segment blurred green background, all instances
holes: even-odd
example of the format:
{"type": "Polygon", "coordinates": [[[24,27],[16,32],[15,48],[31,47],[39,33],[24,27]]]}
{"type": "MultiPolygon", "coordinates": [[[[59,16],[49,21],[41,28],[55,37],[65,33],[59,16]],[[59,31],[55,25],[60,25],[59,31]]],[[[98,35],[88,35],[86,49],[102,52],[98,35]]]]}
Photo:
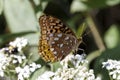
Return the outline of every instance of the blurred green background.
{"type": "MultiPolygon", "coordinates": [[[[93,68],[95,70],[95,74],[97,75],[99,74],[104,75],[102,80],[109,80],[109,78],[107,74],[101,66],[101,62],[105,61],[108,59],[114,59],[119,60],[120,58],[120,0],[0,0],[0,48],[1,48],[7,45],[9,41],[13,40],[17,37],[23,37],[28,39],[29,41],[29,45],[25,53],[34,53],[34,54],[31,59],[32,61],[36,61],[39,59],[38,52],[38,43],[40,35],[39,23],[38,22],[40,16],[45,13],[46,14],[52,15],[60,19],[69,25],[69,26],[76,34],[76,35],[80,37],[82,33],[83,41],[83,42],[80,46],[80,48],[84,49],[86,54],[87,54],[87,58],[90,63],[88,64],[89,68],[93,68]],[[83,31],[83,27],[86,27],[86,31],[83,31]],[[83,26],[82,25],[83,23],[87,24],[83,26]]],[[[82,51],[78,51],[79,54],[82,51]]]]}

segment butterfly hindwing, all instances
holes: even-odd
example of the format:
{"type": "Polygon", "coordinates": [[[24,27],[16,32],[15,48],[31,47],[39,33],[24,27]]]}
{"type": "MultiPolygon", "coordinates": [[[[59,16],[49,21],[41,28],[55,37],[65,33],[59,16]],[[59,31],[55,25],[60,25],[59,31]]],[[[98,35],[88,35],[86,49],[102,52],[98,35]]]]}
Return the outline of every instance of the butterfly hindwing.
{"type": "Polygon", "coordinates": [[[73,31],[68,27],[60,20],[54,17],[46,15],[44,15],[40,17],[39,22],[41,31],[41,35],[39,43],[39,50],[40,54],[44,60],[48,62],[48,61],[52,62],[56,61],[61,60],[72,51],[76,49],[78,40],[77,39],[73,31]]]}
{"type": "Polygon", "coordinates": [[[63,59],[66,55],[68,55],[71,51],[75,49],[77,45],[76,46],[77,41],[76,37],[72,36],[72,35],[60,33],[53,34],[54,37],[50,37],[49,44],[51,49],[53,53],[58,59],[59,60],[63,59]]]}

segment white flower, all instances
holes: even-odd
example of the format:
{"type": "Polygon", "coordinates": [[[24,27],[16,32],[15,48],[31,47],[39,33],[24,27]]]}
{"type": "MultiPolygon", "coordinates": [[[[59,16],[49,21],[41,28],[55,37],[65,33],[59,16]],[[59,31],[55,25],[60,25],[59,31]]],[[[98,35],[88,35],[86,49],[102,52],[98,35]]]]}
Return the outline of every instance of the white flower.
{"type": "Polygon", "coordinates": [[[103,63],[103,67],[104,67],[109,71],[109,75],[113,77],[112,78],[116,80],[120,80],[120,61],[114,60],[109,59],[107,62],[103,62],[102,65],[103,63]]]}
{"type": "Polygon", "coordinates": [[[0,70],[0,76],[3,77],[4,75],[4,71],[2,70],[0,70]]]}
{"type": "Polygon", "coordinates": [[[60,68],[55,72],[49,71],[44,73],[37,78],[36,80],[69,80],[67,79],[74,80],[101,80],[99,79],[95,79],[95,77],[93,73],[93,70],[89,70],[85,67],[81,66],[80,67],[76,69],[74,68],[68,68],[62,69],[64,68],[60,68]]]}
{"type": "Polygon", "coordinates": [[[4,71],[9,64],[11,60],[11,58],[7,57],[4,53],[5,48],[1,49],[0,50],[0,76],[3,77],[4,75],[4,71]]]}
{"type": "Polygon", "coordinates": [[[11,71],[15,71],[17,75],[18,78],[16,79],[21,80],[29,79],[29,78],[32,73],[33,72],[37,69],[41,67],[41,65],[39,64],[34,63],[34,62],[28,65],[24,65],[27,64],[26,56],[23,55],[25,54],[20,54],[21,49],[27,45],[27,40],[23,38],[18,38],[14,41],[9,43],[9,47],[7,47],[0,49],[0,77],[4,77],[6,71],[6,73],[11,73],[11,71]],[[18,53],[14,54],[11,53],[17,48],[18,49],[18,53]]]}
{"type": "Polygon", "coordinates": [[[22,48],[26,46],[28,42],[27,39],[21,38],[16,38],[16,40],[12,42],[11,42],[8,44],[14,47],[17,47],[18,51],[20,52],[22,48]]]}
{"type": "Polygon", "coordinates": [[[64,68],[68,68],[69,63],[70,63],[74,66],[72,67],[79,67],[77,66],[82,65],[88,62],[84,59],[85,55],[85,54],[80,55],[76,54],[77,55],[68,54],[70,55],[66,56],[67,57],[60,62],[61,64],[64,68]]]}
{"type": "Polygon", "coordinates": [[[83,56],[79,55],[73,55],[72,54],[68,55],[63,61],[61,61],[62,68],[57,68],[59,69],[55,72],[50,71],[46,72],[39,76],[36,80],[70,80],[68,79],[73,80],[100,80],[100,77],[99,79],[95,78],[95,77],[94,73],[92,69],[88,70],[87,67],[84,66],[84,63],[86,63],[86,60],[84,60],[83,56]],[[73,66],[71,66],[69,65],[70,61],[73,66]],[[50,73],[52,74],[49,74],[50,73]]]}
{"type": "Polygon", "coordinates": [[[22,67],[17,67],[15,68],[16,72],[18,75],[18,80],[22,80],[27,79],[30,77],[31,73],[35,71],[37,69],[41,67],[41,65],[33,63],[29,65],[24,66],[26,67],[20,68],[22,67]],[[31,67],[31,65],[32,65],[32,66],[31,67]],[[32,71],[32,69],[33,69],[33,70],[32,71]]]}
{"type": "MultiPolygon", "coordinates": [[[[51,71],[47,71],[45,72],[40,76],[35,80],[52,80],[50,79],[54,74],[55,73],[51,71]]],[[[57,78],[56,80],[58,80],[57,78]]]]}
{"type": "Polygon", "coordinates": [[[25,61],[26,57],[27,56],[21,55],[12,54],[9,56],[13,58],[12,62],[14,63],[18,63],[16,62],[21,63],[22,63],[24,59],[25,61]]]}
{"type": "Polygon", "coordinates": [[[17,60],[12,60],[13,65],[14,64],[18,62],[17,60]]]}
{"type": "Polygon", "coordinates": [[[33,72],[38,68],[42,67],[41,66],[40,64],[37,64],[33,62],[33,63],[29,65],[30,67],[30,71],[33,72]]]}
{"type": "Polygon", "coordinates": [[[21,71],[21,67],[16,67],[15,69],[17,74],[18,73],[21,71]]]}

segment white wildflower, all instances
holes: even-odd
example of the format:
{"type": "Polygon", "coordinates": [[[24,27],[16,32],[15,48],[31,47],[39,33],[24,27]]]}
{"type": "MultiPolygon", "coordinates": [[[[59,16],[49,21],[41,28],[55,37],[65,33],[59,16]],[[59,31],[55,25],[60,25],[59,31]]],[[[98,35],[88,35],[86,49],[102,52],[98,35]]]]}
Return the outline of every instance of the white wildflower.
{"type": "Polygon", "coordinates": [[[3,77],[4,75],[4,71],[9,64],[11,60],[11,58],[7,57],[4,53],[5,48],[4,50],[4,48],[0,50],[0,76],[3,77]]]}
{"type": "Polygon", "coordinates": [[[62,69],[64,68],[60,68],[55,72],[49,71],[44,73],[35,80],[69,80],[67,79],[74,80],[101,80],[99,79],[95,79],[95,77],[93,71],[94,70],[89,70],[85,67],[83,66],[79,66],[79,67],[75,69],[76,68],[68,68],[62,69]]]}
{"type": "Polygon", "coordinates": [[[79,67],[77,66],[82,65],[88,62],[84,59],[85,55],[83,54],[84,55],[80,55],[76,54],[76,55],[69,54],[67,57],[60,62],[61,64],[64,68],[68,68],[69,63],[70,63],[75,67],[79,67]]]}
{"type": "Polygon", "coordinates": [[[51,72],[53,71],[46,72],[39,76],[36,80],[70,80],[68,79],[73,80],[100,80],[100,78],[98,79],[96,79],[94,73],[92,69],[88,70],[87,67],[84,66],[84,62],[85,63],[88,61],[84,60],[83,56],[79,55],[70,55],[72,54],[68,55],[63,61],[61,61],[62,68],[57,68],[59,69],[55,72],[51,72]],[[73,66],[72,67],[69,65],[70,61],[73,66]],[[52,74],[49,74],[50,73],[52,74]]]}
{"type": "Polygon", "coordinates": [[[17,60],[12,60],[13,65],[14,64],[18,62],[17,60]]]}
{"type": "Polygon", "coordinates": [[[0,49],[0,77],[4,77],[5,73],[5,71],[9,73],[12,71],[16,71],[16,72],[18,79],[18,80],[22,80],[29,79],[30,75],[37,69],[41,67],[41,65],[39,64],[37,64],[33,62],[32,64],[27,65],[23,64],[28,62],[24,62],[26,58],[27,57],[23,55],[25,54],[19,54],[19,53],[21,50],[21,49],[27,45],[27,39],[21,38],[17,38],[16,40],[9,43],[9,46],[4,48],[0,49]],[[15,49],[15,52],[17,48],[18,52],[18,53],[15,54],[13,53],[15,49]],[[9,64],[12,62],[14,64],[9,64]],[[23,66],[25,67],[20,67],[23,66]],[[19,67],[16,67],[17,66],[19,67]]]}
{"type": "Polygon", "coordinates": [[[113,77],[112,78],[116,80],[120,80],[120,61],[114,60],[109,59],[107,62],[103,62],[102,65],[103,63],[103,67],[104,67],[109,71],[109,75],[113,77]]]}
{"type": "Polygon", "coordinates": [[[15,68],[16,72],[18,75],[18,80],[21,80],[28,79],[32,73],[33,72],[37,69],[41,67],[41,65],[33,63],[29,65],[24,66],[26,67],[20,68],[22,67],[17,67],[15,68]],[[31,65],[32,65],[32,66],[31,67],[31,65]],[[31,69],[32,69],[32,70],[31,71],[31,69]]]}
{"type": "MultiPolygon", "coordinates": [[[[55,73],[51,71],[47,71],[45,72],[40,76],[35,80],[52,80],[50,79],[54,74],[55,73]]],[[[58,80],[57,78],[56,80],[58,80]]]]}
{"type": "Polygon", "coordinates": [[[30,67],[30,71],[33,72],[38,68],[42,67],[41,66],[40,64],[37,64],[33,62],[33,63],[29,65],[30,67]]]}
{"type": "Polygon", "coordinates": [[[22,63],[24,59],[25,61],[26,57],[27,56],[21,55],[12,54],[9,56],[13,58],[12,62],[14,63],[18,63],[16,62],[21,63],[22,63]]]}
{"type": "Polygon", "coordinates": [[[8,44],[14,47],[17,47],[18,51],[20,52],[22,48],[26,46],[28,42],[27,39],[21,38],[16,38],[16,40],[12,42],[11,42],[8,44]]]}

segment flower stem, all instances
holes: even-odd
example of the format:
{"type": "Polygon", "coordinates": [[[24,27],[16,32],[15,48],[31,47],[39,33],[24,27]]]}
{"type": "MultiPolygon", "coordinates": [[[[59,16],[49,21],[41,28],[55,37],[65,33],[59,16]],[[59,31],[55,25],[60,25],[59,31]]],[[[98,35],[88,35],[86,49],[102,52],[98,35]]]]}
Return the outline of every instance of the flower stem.
{"type": "Polygon", "coordinates": [[[99,33],[97,29],[97,26],[96,26],[90,13],[88,13],[87,16],[87,23],[92,32],[93,36],[98,47],[101,52],[105,50],[105,45],[103,43],[102,38],[101,38],[99,33]]]}

